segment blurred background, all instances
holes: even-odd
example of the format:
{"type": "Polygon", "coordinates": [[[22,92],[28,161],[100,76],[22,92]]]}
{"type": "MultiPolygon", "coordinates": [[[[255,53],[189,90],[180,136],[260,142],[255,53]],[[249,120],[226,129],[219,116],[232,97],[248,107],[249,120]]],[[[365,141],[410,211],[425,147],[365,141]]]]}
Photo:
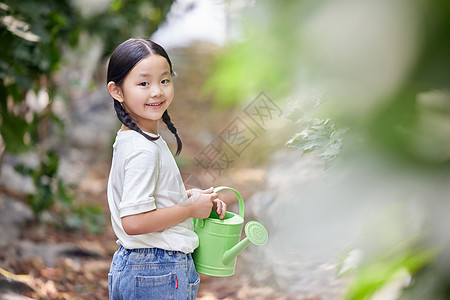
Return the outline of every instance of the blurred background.
{"type": "MultiPolygon", "coordinates": [[[[236,188],[246,200],[246,221],[257,220],[269,231],[269,242],[262,247],[250,246],[237,259],[236,275],[225,278],[203,276],[197,299],[378,299],[450,299],[450,217],[450,37],[450,5],[448,1],[326,0],[279,1],[259,0],[103,0],[93,1],[77,0],[16,1],[0,0],[0,299],[108,299],[107,272],[116,246],[105,195],[114,137],[120,126],[106,88],[105,76],[108,57],[119,43],[131,37],[150,38],[167,49],[175,69],[175,99],[169,111],[183,141],[183,153],[176,158],[187,188],[226,185],[236,188]]],[[[220,192],[232,211],[238,211],[233,193],[220,192]]],[[[175,140],[163,125],[160,132],[173,148],[175,140]]]]}

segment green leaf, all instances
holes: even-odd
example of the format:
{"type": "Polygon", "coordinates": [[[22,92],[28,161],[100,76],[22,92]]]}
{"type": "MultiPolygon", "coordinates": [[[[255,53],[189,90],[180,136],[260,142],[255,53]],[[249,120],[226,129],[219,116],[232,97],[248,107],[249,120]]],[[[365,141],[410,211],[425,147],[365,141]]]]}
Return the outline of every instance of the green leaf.
{"type": "Polygon", "coordinates": [[[58,185],[57,194],[56,196],[59,203],[63,204],[64,206],[69,207],[73,206],[73,205],[75,201],[75,196],[69,192],[68,188],[67,187],[63,182],[63,181],[59,179],[57,185],[58,185]]]}
{"type": "Polygon", "coordinates": [[[121,9],[122,5],[122,1],[120,0],[115,0],[111,2],[110,6],[110,10],[114,12],[119,11],[121,9]]]}
{"type": "Polygon", "coordinates": [[[305,153],[313,151],[323,151],[319,156],[328,162],[332,160],[340,153],[345,133],[349,130],[343,129],[336,130],[335,124],[329,120],[311,119],[307,128],[295,135],[292,139],[287,142],[287,145],[301,150],[305,153]]]}
{"type": "Polygon", "coordinates": [[[35,131],[36,129],[35,124],[30,124],[20,117],[0,109],[1,115],[1,121],[0,134],[2,135],[5,142],[5,151],[11,153],[22,153],[28,151],[34,147],[34,140],[26,140],[27,133],[29,138],[31,138],[30,132],[35,131]]]}
{"type": "Polygon", "coordinates": [[[393,280],[394,280],[396,275],[403,270],[405,270],[411,275],[413,275],[421,269],[435,257],[436,253],[436,249],[427,249],[423,250],[413,249],[406,249],[393,256],[389,255],[374,261],[367,263],[358,270],[346,294],[345,300],[362,300],[367,299],[384,286],[393,280]]]}
{"type": "Polygon", "coordinates": [[[29,176],[32,174],[33,170],[31,168],[24,166],[26,165],[18,164],[20,165],[16,165],[14,168],[15,171],[22,175],[29,176]]]}

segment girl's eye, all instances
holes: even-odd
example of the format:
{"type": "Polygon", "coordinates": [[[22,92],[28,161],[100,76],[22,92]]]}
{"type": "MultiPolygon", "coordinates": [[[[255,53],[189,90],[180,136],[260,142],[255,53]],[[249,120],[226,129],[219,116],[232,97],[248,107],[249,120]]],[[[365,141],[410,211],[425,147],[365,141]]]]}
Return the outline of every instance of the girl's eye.
{"type": "Polygon", "coordinates": [[[138,85],[146,87],[147,86],[150,84],[147,82],[142,82],[138,85]]]}
{"type": "Polygon", "coordinates": [[[160,82],[163,84],[167,84],[171,81],[169,79],[165,79],[160,82]]]}

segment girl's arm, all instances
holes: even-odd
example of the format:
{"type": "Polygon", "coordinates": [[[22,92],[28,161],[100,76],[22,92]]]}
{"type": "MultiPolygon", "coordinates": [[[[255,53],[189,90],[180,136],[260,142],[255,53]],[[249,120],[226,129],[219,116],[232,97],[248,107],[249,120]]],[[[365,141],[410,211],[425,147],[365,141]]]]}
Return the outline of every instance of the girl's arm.
{"type": "MultiPolygon", "coordinates": [[[[136,235],[162,231],[179,223],[189,218],[204,218],[208,217],[213,207],[213,203],[222,202],[218,199],[218,196],[211,188],[200,193],[194,193],[190,196],[188,201],[170,207],[160,208],[147,212],[139,214],[126,216],[122,218],[122,225],[125,232],[130,235],[136,235]]],[[[226,206],[220,206],[224,212],[220,211],[221,214],[225,214],[226,206]]]]}

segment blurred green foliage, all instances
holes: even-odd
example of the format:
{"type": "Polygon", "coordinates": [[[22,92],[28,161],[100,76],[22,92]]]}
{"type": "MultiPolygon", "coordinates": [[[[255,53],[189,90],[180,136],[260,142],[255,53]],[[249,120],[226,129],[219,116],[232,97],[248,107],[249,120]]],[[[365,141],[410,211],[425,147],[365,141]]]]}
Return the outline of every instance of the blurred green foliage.
{"type": "MultiPolygon", "coordinates": [[[[229,106],[252,97],[262,91],[269,93],[278,101],[297,105],[301,109],[314,106],[313,110],[301,113],[295,121],[300,131],[287,144],[305,152],[318,151],[325,160],[330,161],[347,151],[340,166],[352,163],[351,158],[359,151],[366,151],[365,156],[375,155],[393,168],[391,161],[434,177],[448,176],[450,161],[450,39],[448,32],[450,25],[450,2],[446,0],[427,1],[423,0],[406,1],[348,0],[341,1],[325,0],[279,1],[261,0],[248,5],[240,17],[244,34],[238,42],[228,44],[217,58],[213,74],[205,87],[208,92],[213,92],[220,106],[229,106]],[[320,90],[326,101],[307,95],[311,90],[320,90]],[[311,102],[319,102],[318,108],[311,102]]],[[[392,254],[382,254],[380,259],[367,261],[354,275],[346,299],[366,299],[395,279],[397,273],[404,269],[421,282],[413,281],[411,286],[417,294],[405,292],[412,299],[448,299],[448,271],[437,273],[435,253],[427,250],[435,246],[431,241],[421,241],[419,246],[409,245],[392,254]],[[431,279],[439,284],[428,285],[431,279]]],[[[439,198],[447,191],[439,191],[421,200],[428,202],[449,200],[439,198]]],[[[402,200],[409,200],[409,193],[398,189],[402,200]]],[[[448,239],[434,227],[435,234],[448,243],[448,239]]]]}
{"type": "Polygon", "coordinates": [[[6,151],[12,153],[19,153],[32,149],[39,141],[38,132],[39,122],[48,115],[48,110],[26,121],[25,115],[29,110],[24,103],[25,96],[28,90],[36,91],[46,82],[44,88],[53,89],[50,78],[51,74],[58,69],[61,59],[61,49],[63,45],[75,46],[80,29],[77,22],[79,16],[71,5],[70,1],[48,1],[44,3],[31,1],[0,1],[0,38],[1,42],[0,53],[0,132],[5,142],[6,151]]]}
{"type": "Polygon", "coordinates": [[[402,248],[396,249],[390,253],[385,253],[375,259],[366,262],[357,269],[355,278],[351,283],[347,291],[345,299],[350,300],[370,299],[375,293],[387,285],[393,282],[402,288],[408,285],[412,275],[414,275],[432,261],[436,256],[437,251],[430,249],[422,249],[419,245],[404,244],[402,248]]]}
{"type": "MultiPolygon", "coordinates": [[[[0,0],[0,132],[6,153],[17,154],[32,150],[39,152],[40,162],[36,168],[32,169],[25,166],[16,166],[17,171],[32,178],[36,189],[35,195],[28,195],[29,204],[36,215],[58,206],[67,224],[77,227],[86,226],[91,230],[98,232],[103,218],[99,207],[90,205],[78,205],[74,194],[58,177],[59,160],[56,149],[47,149],[45,141],[48,133],[48,126],[57,126],[64,131],[64,125],[52,110],[54,95],[65,94],[55,83],[54,76],[65,62],[64,51],[76,47],[81,33],[99,37],[104,42],[103,57],[110,54],[115,46],[124,40],[133,36],[149,37],[164,19],[173,1],[153,0],[114,0],[101,11],[83,15],[79,7],[75,7],[75,2],[68,0],[47,0],[43,1],[25,0],[0,0]],[[31,93],[37,94],[42,90],[49,101],[39,109],[32,108],[27,101],[27,95],[31,93]]],[[[0,152],[0,167],[4,153],[0,152]]]]}
{"type": "Polygon", "coordinates": [[[26,176],[30,176],[36,189],[34,193],[27,195],[27,199],[34,214],[38,216],[44,212],[52,209],[56,204],[58,207],[58,212],[63,224],[69,228],[74,229],[86,228],[93,233],[100,233],[105,220],[101,209],[98,205],[81,204],[76,202],[76,197],[73,186],[66,185],[58,176],[59,158],[57,154],[52,151],[48,151],[37,168],[30,168],[22,164],[15,165],[15,170],[21,174],[26,176]]]}
{"type": "Polygon", "coordinates": [[[292,139],[287,142],[288,146],[302,150],[305,153],[316,151],[320,152],[319,157],[320,157],[329,162],[336,158],[341,151],[345,134],[348,129],[343,128],[337,129],[335,124],[330,119],[322,120],[314,118],[307,120],[308,124],[304,125],[306,128],[299,133],[295,135],[292,139]]]}
{"type": "Polygon", "coordinates": [[[445,0],[431,1],[418,0],[411,3],[405,1],[377,3],[373,1],[348,1],[336,2],[327,0],[315,1],[274,1],[260,0],[243,12],[242,22],[244,35],[240,41],[227,45],[216,60],[214,71],[204,88],[216,96],[218,105],[227,106],[246,99],[262,91],[267,91],[278,100],[294,95],[309,84],[324,91],[330,99],[317,110],[321,120],[330,118],[341,127],[358,127],[368,131],[367,142],[414,162],[446,167],[450,162],[450,134],[443,135],[441,130],[450,133],[449,123],[442,119],[441,125],[429,120],[437,120],[436,114],[450,118],[450,62],[450,40],[447,32],[450,27],[450,2],[445,0]],[[430,111],[427,101],[418,106],[418,97],[431,90],[438,90],[444,95],[439,112],[424,115],[424,111],[430,111]],[[401,58],[404,51],[405,63],[392,60],[397,55],[401,58]],[[397,74],[388,83],[384,82],[384,78],[390,78],[391,74],[397,74]],[[390,9],[393,16],[391,20],[386,16],[390,9]],[[399,42],[406,36],[404,45],[399,42]],[[386,9],[384,16],[382,9],[386,9]]]}
{"type": "Polygon", "coordinates": [[[110,55],[116,46],[121,42],[131,37],[136,37],[149,38],[151,34],[157,30],[158,26],[165,18],[174,0],[162,0],[113,0],[107,9],[97,14],[88,17],[83,20],[82,26],[83,30],[99,37],[104,43],[104,56],[110,55]]]}
{"type": "Polygon", "coordinates": [[[213,93],[219,106],[227,107],[262,91],[270,90],[271,94],[282,96],[288,95],[296,84],[296,78],[297,64],[303,51],[299,44],[298,28],[302,21],[302,17],[307,17],[309,13],[309,8],[304,10],[313,2],[312,7],[325,1],[257,1],[255,6],[249,6],[242,13],[243,39],[239,41],[228,44],[215,59],[213,65],[214,71],[205,85],[205,91],[213,93]]]}
{"type": "MultiPolygon", "coordinates": [[[[34,213],[39,214],[44,211],[51,209],[55,202],[55,198],[65,190],[60,188],[62,188],[61,181],[56,178],[59,162],[58,156],[53,152],[48,152],[45,158],[41,161],[39,166],[35,169],[29,168],[23,165],[17,165],[14,169],[22,175],[26,175],[31,177],[37,190],[35,194],[28,195],[28,200],[34,213]]],[[[70,200],[66,192],[62,196],[62,202],[69,202],[70,200]]]]}

